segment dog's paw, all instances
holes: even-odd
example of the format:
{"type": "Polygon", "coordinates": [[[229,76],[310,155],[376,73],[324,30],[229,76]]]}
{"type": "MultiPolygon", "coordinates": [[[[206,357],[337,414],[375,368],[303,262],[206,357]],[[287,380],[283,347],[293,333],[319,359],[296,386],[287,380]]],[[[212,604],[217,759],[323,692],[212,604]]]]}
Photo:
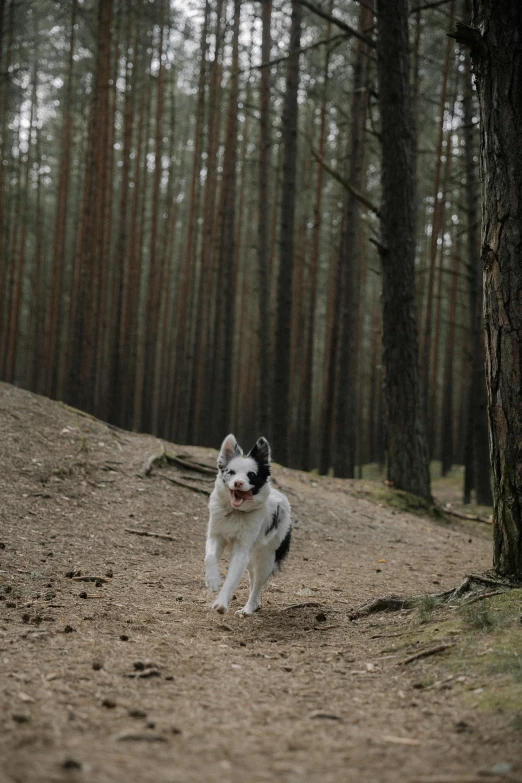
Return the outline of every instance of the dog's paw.
{"type": "Polygon", "coordinates": [[[208,589],[212,592],[217,592],[221,585],[221,578],[219,573],[215,574],[211,574],[207,573],[206,575],[205,582],[208,589]]]}
{"type": "Polygon", "coordinates": [[[219,598],[212,604],[211,608],[218,612],[216,613],[222,614],[226,614],[227,610],[228,610],[228,606],[221,602],[219,598]]]}
{"type": "Polygon", "coordinates": [[[240,617],[244,617],[252,615],[260,609],[260,606],[250,605],[248,603],[241,609],[236,611],[235,614],[240,617]]]}

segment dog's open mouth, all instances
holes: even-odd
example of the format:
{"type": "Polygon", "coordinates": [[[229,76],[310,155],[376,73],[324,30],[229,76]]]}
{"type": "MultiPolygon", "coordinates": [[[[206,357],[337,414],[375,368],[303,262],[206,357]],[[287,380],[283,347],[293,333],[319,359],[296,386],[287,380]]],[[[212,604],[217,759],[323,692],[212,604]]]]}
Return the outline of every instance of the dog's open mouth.
{"type": "Polygon", "coordinates": [[[246,500],[253,500],[253,494],[251,490],[246,491],[242,491],[235,489],[233,490],[229,489],[231,497],[231,501],[233,508],[240,508],[246,500]]]}

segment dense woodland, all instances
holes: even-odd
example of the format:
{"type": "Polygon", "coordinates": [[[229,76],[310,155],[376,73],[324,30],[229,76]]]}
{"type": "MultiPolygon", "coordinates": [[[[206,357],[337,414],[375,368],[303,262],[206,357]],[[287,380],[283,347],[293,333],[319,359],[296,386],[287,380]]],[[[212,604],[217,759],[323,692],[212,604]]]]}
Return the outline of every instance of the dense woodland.
{"type": "Polygon", "coordinates": [[[393,353],[393,317],[407,307],[400,298],[383,295],[383,281],[400,286],[409,274],[384,260],[402,226],[394,222],[395,185],[411,176],[416,222],[409,224],[414,296],[407,306],[417,331],[420,405],[429,455],[446,473],[455,463],[466,465],[465,499],[491,503],[484,366],[480,240],[478,107],[468,51],[446,35],[458,19],[471,20],[470,0],[421,0],[411,3],[403,36],[411,99],[402,129],[415,153],[391,178],[383,195],[381,154],[401,160],[400,146],[390,148],[390,124],[400,112],[392,102],[387,115],[379,85],[390,71],[385,52],[385,2],[333,0],[0,0],[0,326],[1,379],[70,403],[122,427],[155,433],[176,442],[216,446],[230,429],[252,443],[261,431],[273,442],[274,458],[291,466],[354,477],[368,463],[384,464],[389,441],[384,422],[382,349],[393,353]],[[376,10],[382,11],[381,52],[376,51],[376,10]]]}

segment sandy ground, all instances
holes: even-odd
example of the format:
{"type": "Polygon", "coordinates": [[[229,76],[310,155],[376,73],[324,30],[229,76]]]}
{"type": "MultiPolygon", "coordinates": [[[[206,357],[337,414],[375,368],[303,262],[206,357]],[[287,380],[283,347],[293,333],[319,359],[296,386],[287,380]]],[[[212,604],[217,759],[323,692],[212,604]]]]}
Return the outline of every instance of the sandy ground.
{"type": "MultiPolygon", "coordinates": [[[[353,497],[350,482],[312,476],[280,468],[274,476],[292,504],[295,525],[292,551],[281,574],[270,583],[260,612],[251,618],[212,614],[202,576],[207,496],[168,481],[168,476],[211,489],[212,478],[169,465],[139,476],[148,458],[162,449],[156,438],[119,431],[58,403],[0,384],[1,467],[0,572],[0,782],[75,781],[143,783],[279,781],[301,783],[500,780],[489,773],[501,762],[511,765],[509,780],[522,779],[522,733],[509,728],[502,716],[476,711],[466,694],[467,684],[442,690],[418,688],[426,668],[442,677],[445,655],[401,667],[394,643],[412,617],[406,613],[380,614],[350,623],[349,610],[372,597],[389,592],[409,594],[450,588],[469,572],[490,567],[491,545],[482,530],[440,525],[353,497]],[[159,532],[174,540],[136,535],[128,530],[159,532]],[[104,578],[97,583],[81,581],[79,575],[104,578]]],[[[169,451],[213,464],[214,451],[169,445],[169,451]]],[[[247,595],[244,582],[232,607],[239,608],[247,595]]]]}

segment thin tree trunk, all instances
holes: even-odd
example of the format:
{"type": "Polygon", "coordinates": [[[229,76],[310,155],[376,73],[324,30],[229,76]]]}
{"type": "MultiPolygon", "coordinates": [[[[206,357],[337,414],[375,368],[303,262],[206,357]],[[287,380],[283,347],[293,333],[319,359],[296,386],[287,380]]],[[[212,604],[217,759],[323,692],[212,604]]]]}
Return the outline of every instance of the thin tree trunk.
{"type": "Polygon", "coordinates": [[[67,70],[60,150],[61,154],[58,181],[58,188],[55,217],[50,294],[46,332],[45,359],[46,379],[44,387],[48,396],[55,397],[57,393],[58,366],[62,358],[58,356],[60,324],[61,300],[63,281],[63,261],[66,245],[67,219],[67,207],[69,195],[72,141],[73,136],[72,105],[73,77],[76,23],[78,0],[72,0],[67,70]]]}
{"type": "MultiPolygon", "coordinates": [[[[463,113],[466,178],[467,223],[468,231],[469,301],[470,332],[469,348],[471,361],[467,419],[468,439],[467,456],[465,470],[465,502],[470,502],[470,490],[474,488],[477,503],[487,505],[493,504],[490,476],[491,467],[489,457],[489,449],[487,427],[487,397],[485,373],[485,356],[483,306],[483,282],[480,256],[479,223],[477,202],[478,194],[475,158],[475,132],[473,124],[473,89],[469,55],[466,56],[463,113]]],[[[465,10],[467,21],[471,19],[470,3],[466,2],[465,10]]]]}
{"type": "MultiPolygon", "coordinates": [[[[259,284],[258,300],[259,304],[258,338],[259,352],[259,376],[264,382],[258,384],[258,406],[260,431],[270,438],[272,431],[271,400],[266,393],[266,386],[271,389],[270,340],[270,321],[269,302],[270,290],[269,267],[269,232],[270,228],[269,215],[269,172],[271,153],[270,87],[270,67],[264,67],[261,71],[260,96],[259,180],[258,264],[259,284]]],[[[262,0],[262,38],[261,63],[270,62],[272,0],[262,0]]]]}
{"type": "MultiPolygon", "coordinates": [[[[432,329],[435,275],[435,268],[438,243],[441,227],[440,217],[443,200],[439,198],[440,184],[442,168],[442,149],[444,134],[444,123],[449,70],[453,45],[448,37],[446,46],[440,102],[440,114],[438,139],[435,158],[436,162],[435,177],[433,193],[433,210],[430,242],[429,246],[428,277],[426,300],[426,313],[422,340],[421,363],[421,374],[423,386],[423,393],[427,409],[427,403],[429,391],[429,376],[431,349],[431,333],[432,329]]],[[[455,0],[451,0],[450,20],[449,25],[451,29],[455,14],[455,0]]]]}
{"type": "MultiPolygon", "coordinates": [[[[356,380],[358,347],[355,340],[358,320],[358,296],[357,285],[360,263],[361,225],[361,205],[352,192],[347,190],[345,194],[345,200],[340,250],[340,271],[339,352],[337,382],[337,426],[334,467],[337,476],[354,477],[356,446],[356,380]]],[[[350,139],[347,179],[356,190],[361,192],[365,190],[365,132],[368,104],[368,85],[370,58],[370,47],[358,38],[355,48],[354,63],[354,81],[351,114],[350,139]]],[[[358,29],[362,34],[373,25],[373,3],[368,0],[360,6],[358,29]]]]}
{"type": "MultiPolygon", "coordinates": [[[[189,411],[187,417],[187,435],[191,441],[200,442],[207,441],[211,422],[210,404],[212,361],[210,346],[212,323],[210,316],[211,291],[215,227],[215,210],[217,186],[217,157],[219,145],[221,96],[221,61],[223,41],[223,0],[217,0],[214,57],[210,67],[209,88],[209,101],[207,144],[207,172],[203,202],[203,223],[200,262],[200,276],[197,305],[194,347],[194,354],[197,358],[192,384],[189,411]]],[[[174,431],[178,431],[181,424],[179,394],[174,396],[174,403],[171,407],[176,424],[174,431]]],[[[176,362],[184,349],[183,342],[176,347],[176,362]]]]}
{"type": "Polygon", "coordinates": [[[273,439],[274,453],[276,460],[286,465],[288,458],[288,439],[290,416],[289,410],[291,329],[292,321],[292,292],[294,261],[294,227],[296,192],[297,185],[296,179],[299,63],[302,16],[302,7],[299,0],[292,0],[292,11],[290,35],[289,55],[287,63],[286,84],[282,121],[282,141],[284,148],[279,247],[280,255],[277,294],[277,318],[272,409],[273,413],[273,439]]]}
{"type": "Polygon", "coordinates": [[[453,463],[453,447],[455,430],[454,411],[454,372],[455,342],[457,307],[457,299],[459,276],[458,277],[461,250],[460,235],[452,249],[451,283],[448,313],[448,322],[444,355],[443,391],[441,421],[441,434],[440,438],[441,444],[441,472],[443,477],[451,470],[453,463]]]}
{"type": "Polygon", "coordinates": [[[165,32],[165,0],[161,0],[159,10],[160,37],[158,47],[159,68],[156,83],[155,129],[154,140],[154,172],[152,192],[152,207],[147,298],[145,316],[146,331],[145,344],[145,373],[146,383],[143,388],[145,392],[142,404],[142,423],[145,430],[158,434],[158,390],[155,381],[157,370],[160,308],[161,296],[160,286],[161,280],[161,257],[158,233],[158,225],[160,208],[163,150],[163,120],[165,88],[164,36],[165,32]]]}

